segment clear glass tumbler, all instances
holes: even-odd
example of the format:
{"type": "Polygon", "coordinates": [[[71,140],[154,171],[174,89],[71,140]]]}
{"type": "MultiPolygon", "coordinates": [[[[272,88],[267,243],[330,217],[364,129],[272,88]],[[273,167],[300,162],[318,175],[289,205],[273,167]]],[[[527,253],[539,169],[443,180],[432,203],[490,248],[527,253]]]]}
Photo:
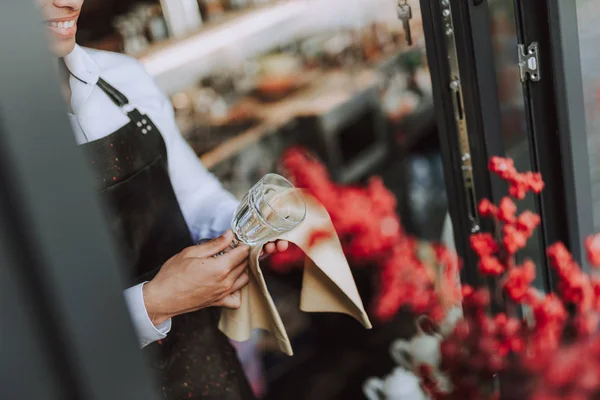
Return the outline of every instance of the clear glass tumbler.
{"type": "MultiPolygon", "coordinates": [[[[298,189],[290,182],[282,176],[275,174],[267,174],[253,186],[240,203],[237,208],[232,221],[231,227],[235,236],[233,246],[240,242],[251,246],[274,239],[298,226],[306,217],[306,205],[298,189]]],[[[210,239],[202,239],[199,244],[204,243],[210,239]]]]}

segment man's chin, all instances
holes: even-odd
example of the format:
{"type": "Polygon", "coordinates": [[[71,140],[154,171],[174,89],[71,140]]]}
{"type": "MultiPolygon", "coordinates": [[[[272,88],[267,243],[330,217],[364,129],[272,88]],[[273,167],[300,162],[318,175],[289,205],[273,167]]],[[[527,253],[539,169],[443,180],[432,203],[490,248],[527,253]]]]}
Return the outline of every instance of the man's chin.
{"type": "Polygon", "coordinates": [[[50,49],[54,57],[59,58],[65,57],[72,52],[75,46],[75,42],[75,39],[65,40],[51,43],[50,49]]]}

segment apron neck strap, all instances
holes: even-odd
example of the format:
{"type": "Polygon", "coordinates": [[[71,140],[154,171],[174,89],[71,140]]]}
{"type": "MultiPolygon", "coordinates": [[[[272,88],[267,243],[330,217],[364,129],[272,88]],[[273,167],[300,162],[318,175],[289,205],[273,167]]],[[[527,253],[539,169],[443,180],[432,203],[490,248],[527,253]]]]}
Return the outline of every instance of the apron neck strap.
{"type": "Polygon", "coordinates": [[[129,104],[129,101],[125,95],[118,91],[118,90],[101,78],[99,78],[97,84],[100,89],[113,101],[113,103],[122,108],[129,104]]]}

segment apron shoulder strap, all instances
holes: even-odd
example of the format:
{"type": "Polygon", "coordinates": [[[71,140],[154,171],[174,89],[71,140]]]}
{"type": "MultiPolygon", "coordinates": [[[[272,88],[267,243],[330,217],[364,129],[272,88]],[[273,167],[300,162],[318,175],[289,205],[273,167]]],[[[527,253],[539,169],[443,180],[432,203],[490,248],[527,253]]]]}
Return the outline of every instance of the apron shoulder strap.
{"type": "Polygon", "coordinates": [[[135,108],[130,105],[127,97],[103,79],[99,77],[97,84],[98,87],[110,98],[113,103],[119,107],[138,128],[140,128],[143,135],[156,128],[152,124],[149,118],[142,114],[135,108]]]}
{"type": "Polygon", "coordinates": [[[100,77],[97,84],[100,88],[117,106],[122,107],[126,106],[129,102],[128,98],[107,82],[100,77]]]}

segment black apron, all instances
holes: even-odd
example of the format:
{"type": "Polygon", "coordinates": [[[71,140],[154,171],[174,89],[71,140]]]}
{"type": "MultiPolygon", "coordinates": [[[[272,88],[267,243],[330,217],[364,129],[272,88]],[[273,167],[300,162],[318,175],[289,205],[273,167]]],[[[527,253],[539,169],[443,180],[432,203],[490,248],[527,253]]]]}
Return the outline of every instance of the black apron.
{"type": "MultiPolygon", "coordinates": [[[[168,173],[166,148],[161,134],[150,119],[128,105],[128,98],[100,78],[98,85],[116,105],[128,115],[130,122],[110,135],[81,146],[96,172],[100,193],[109,210],[108,217],[110,226],[120,245],[133,284],[152,279],[167,260],[185,248],[194,244],[176,198],[168,173]]],[[[206,309],[173,318],[171,331],[164,340],[152,344],[143,349],[160,378],[165,399],[173,400],[196,399],[215,399],[224,400],[255,399],[244,374],[234,349],[226,338],[217,328],[218,314],[215,309],[206,309]]]]}

